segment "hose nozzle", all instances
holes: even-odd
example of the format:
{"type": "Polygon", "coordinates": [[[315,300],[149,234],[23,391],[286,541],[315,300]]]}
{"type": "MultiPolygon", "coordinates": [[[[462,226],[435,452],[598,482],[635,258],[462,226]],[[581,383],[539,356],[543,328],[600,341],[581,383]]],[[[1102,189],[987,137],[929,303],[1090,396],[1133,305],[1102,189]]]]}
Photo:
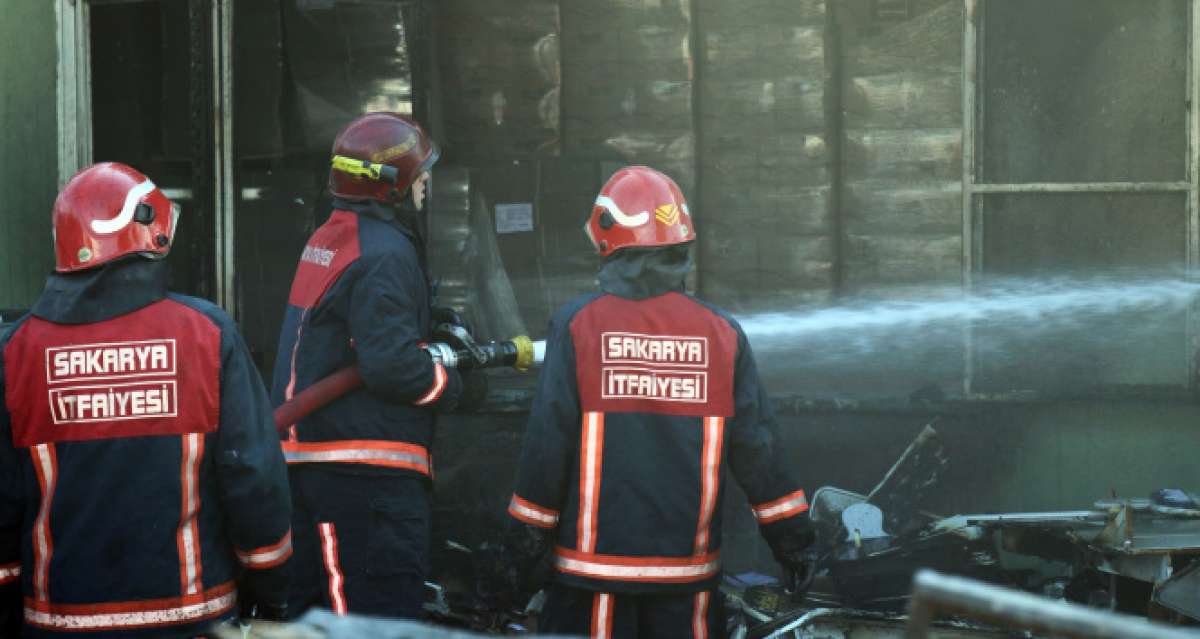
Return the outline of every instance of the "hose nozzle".
{"type": "Polygon", "coordinates": [[[544,341],[533,341],[528,336],[520,335],[507,340],[495,341],[477,345],[465,332],[450,334],[450,340],[424,345],[425,350],[434,358],[445,366],[462,370],[509,367],[521,372],[526,372],[532,367],[541,363],[544,357],[545,345],[544,341]]]}
{"type": "Polygon", "coordinates": [[[512,337],[510,341],[516,349],[517,355],[515,360],[512,365],[514,369],[520,372],[525,372],[535,363],[540,363],[535,356],[534,342],[527,336],[523,335],[512,337]]]}

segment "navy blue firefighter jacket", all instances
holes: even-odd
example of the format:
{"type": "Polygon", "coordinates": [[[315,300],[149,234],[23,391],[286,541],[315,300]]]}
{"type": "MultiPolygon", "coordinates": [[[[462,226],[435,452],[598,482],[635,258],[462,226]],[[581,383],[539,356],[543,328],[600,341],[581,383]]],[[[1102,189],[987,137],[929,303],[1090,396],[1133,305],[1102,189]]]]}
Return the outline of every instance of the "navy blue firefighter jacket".
{"type": "Polygon", "coordinates": [[[508,510],[517,531],[539,528],[553,541],[557,581],[586,590],[628,593],[697,592],[715,587],[720,574],[722,505],[726,477],[732,473],[748,496],[761,531],[770,543],[807,532],[807,501],[790,462],[781,456],[768,395],[760,382],[748,340],[736,321],[725,312],[681,292],[683,275],[690,262],[655,266],[661,254],[631,253],[612,257],[599,275],[603,293],[586,295],[567,304],[551,319],[544,363],[525,435],[515,489],[508,510]]]}
{"type": "Polygon", "coordinates": [[[421,242],[409,228],[397,221],[393,210],[377,203],[335,199],[333,215],[311,236],[299,260],[279,341],[272,396],[278,406],[314,383],[351,364],[357,365],[366,384],[302,419],[298,424],[283,424],[283,447],[288,464],[319,464],[349,472],[432,477],[430,450],[438,408],[455,402],[462,388],[458,373],[435,362],[420,346],[430,339],[432,298],[421,242]]]}
{"type": "Polygon", "coordinates": [[[27,637],[86,637],[194,636],[215,620],[233,617],[239,595],[277,606],[287,600],[286,562],[291,555],[290,506],[286,469],[272,422],[268,397],[246,347],[229,317],[209,302],[166,292],[167,263],[135,257],[74,275],[52,275],[35,306],[2,340],[4,401],[0,416],[0,618],[4,637],[21,623],[27,637]],[[238,594],[235,583],[241,573],[248,589],[238,594]]]}

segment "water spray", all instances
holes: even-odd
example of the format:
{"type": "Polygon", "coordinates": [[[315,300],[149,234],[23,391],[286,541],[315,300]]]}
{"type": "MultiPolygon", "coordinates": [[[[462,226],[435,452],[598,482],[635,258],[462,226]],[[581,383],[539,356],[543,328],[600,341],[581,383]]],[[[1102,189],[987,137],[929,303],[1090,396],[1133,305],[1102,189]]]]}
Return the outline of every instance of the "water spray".
{"type": "Polygon", "coordinates": [[[835,306],[780,306],[775,311],[736,316],[758,358],[759,371],[774,391],[814,397],[898,398],[925,389],[954,390],[968,375],[974,392],[1034,391],[1057,392],[1122,385],[1172,383],[1186,375],[1190,359],[1183,341],[1188,313],[1200,298],[1200,282],[1168,273],[1113,273],[1083,277],[976,279],[971,291],[955,285],[899,287],[867,296],[839,299],[835,306]]]}
{"type": "Polygon", "coordinates": [[[1200,293],[1200,283],[1178,279],[1097,279],[1085,281],[1059,280],[1041,281],[1005,280],[966,294],[957,287],[930,288],[910,291],[905,300],[864,301],[851,302],[835,307],[789,312],[771,312],[739,317],[740,323],[757,350],[805,346],[807,340],[847,339],[845,346],[857,346],[869,350],[876,335],[890,337],[902,332],[913,337],[920,337],[931,328],[962,324],[1020,326],[1032,331],[1048,331],[1084,327],[1098,318],[1151,310],[1179,311],[1192,304],[1200,293]]]}

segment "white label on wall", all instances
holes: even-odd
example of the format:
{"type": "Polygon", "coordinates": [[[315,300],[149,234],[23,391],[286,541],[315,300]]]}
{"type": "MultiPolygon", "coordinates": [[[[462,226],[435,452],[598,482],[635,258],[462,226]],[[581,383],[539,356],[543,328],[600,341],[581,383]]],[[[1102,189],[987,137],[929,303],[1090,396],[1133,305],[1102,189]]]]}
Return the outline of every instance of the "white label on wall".
{"type": "Polygon", "coordinates": [[[502,234],[507,233],[528,232],[533,230],[533,209],[531,203],[512,203],[495,205],[496,232],[502,234]]]}

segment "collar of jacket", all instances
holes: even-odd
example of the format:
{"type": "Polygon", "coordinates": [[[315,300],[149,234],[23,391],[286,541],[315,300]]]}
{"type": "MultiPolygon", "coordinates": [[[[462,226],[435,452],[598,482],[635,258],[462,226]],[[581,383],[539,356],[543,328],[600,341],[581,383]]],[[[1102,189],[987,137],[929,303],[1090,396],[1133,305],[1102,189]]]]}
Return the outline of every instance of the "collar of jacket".
{"type": "Polygon", "coordinates": [[[375,200],[352,200],[339,197],[333,197],[332,204],[334,210],[343,210],[370,217],[387,222],[392,222],[396,221],[396,215],[393,208],[375,200]]]}
{"type": "Polygon", "coordinates": [[[53,273],[48,277],[44,290],[31,310],[32,315],[48,321],[63,324],[82,324],[102,321],[132,312],[165,298],[168,292],[169,267],[163,259],[152,260],[137,256],[133,256],[106,264],[96,268],[74,273],[53,273]]]}
{"type": "Polygon", "coordinates": [[[625,249],[610,256],[603,264],[598,274],[599,287],[603,292],[629,299],[639,300],[658,296],[673,291],[682,291],[685,286],[685,278],[692,269],[693,259],[689,249],[686,259],[680,259],[677,252],[665,249],[625,249]]]}
{"type": "Polygon", "coordinates": [[[351,200],[334,196],[332,202],[333,210],[344,210],[383,221],[394,225],[407,235],[416,245],[420,240],[419,227],[417,223],[417,213],[408,211],[402,207],[398,212],[396,208],[374,200],[351,200]]]}

